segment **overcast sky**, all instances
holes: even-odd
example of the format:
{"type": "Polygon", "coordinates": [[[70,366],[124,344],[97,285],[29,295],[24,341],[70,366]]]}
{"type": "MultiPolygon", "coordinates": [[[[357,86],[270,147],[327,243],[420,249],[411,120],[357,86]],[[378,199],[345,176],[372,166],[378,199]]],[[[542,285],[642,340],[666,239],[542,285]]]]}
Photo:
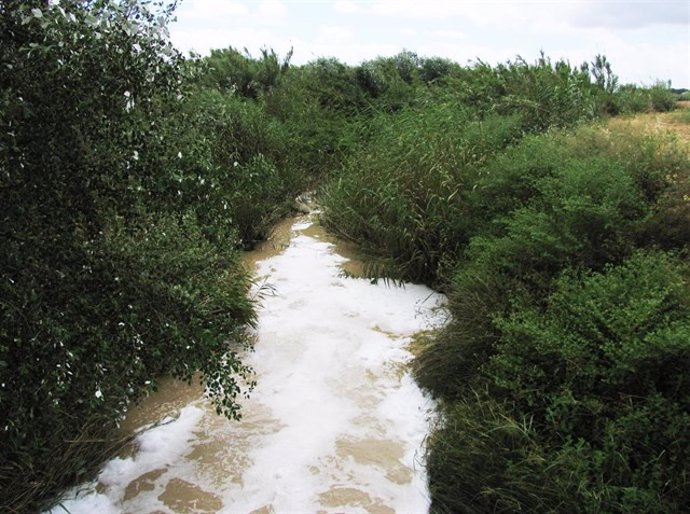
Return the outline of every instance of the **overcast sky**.
{"type": "Polygon", "coordinates": [[[513,59],[518,55],[531,62],[537,59],[541,49],[553,60],[564,58],[575,64],[592,60],[596,54],[605,54],[622,83],[652,84],[655,80],[672,81],[673,87],[690,88],[690,0],[570,0],[535,1],[501,0],[496,1],[434,0],[182,0],[177,12],[178,21],[171,25],[171,36],[176,46],[185,53],[192,50],[203,55],[211,49],[232,46],[240,50],[246,47],[255,56],[262,47],[272,48],[282,56],[292,47],[294,51],[293,63],[302,64],[320,57],[335,57],[352,65],[379,56],[392,56],[405,48],[423,56],[443,56],[463,64],[479,59],[493,64],[513,59]]]}

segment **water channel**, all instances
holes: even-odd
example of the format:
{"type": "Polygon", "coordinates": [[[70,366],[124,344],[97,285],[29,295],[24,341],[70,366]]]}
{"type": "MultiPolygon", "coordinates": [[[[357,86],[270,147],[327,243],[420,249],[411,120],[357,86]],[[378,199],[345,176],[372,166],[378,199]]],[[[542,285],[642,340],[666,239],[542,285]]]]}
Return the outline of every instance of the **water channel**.
{"type": "Polygon", "coordinates": [[[169,380],[128,415],[124,428],[137,434],[128,451],[105,464],[96,481],[71,491],[62,503],[70,513],[205,513],[212,512],[254,514],[293,513],[425,513],[429,505],[422,448],[434,416],[434,403],[415,384],[406,365],[412,359],[408,348],[414,334],[442,323],[442,297],[423,286],[407,284],[403,287],[357,278],[357,263],[344,245],[336,245],[321,228],[307,217],[281,224],[269,242],[249,256],[262,291],[255,349],[243,358],[255,369],[258,384],[248,400],[242,399],[243,420],[236,422],[217,416],[200,388],[169,380]]]}

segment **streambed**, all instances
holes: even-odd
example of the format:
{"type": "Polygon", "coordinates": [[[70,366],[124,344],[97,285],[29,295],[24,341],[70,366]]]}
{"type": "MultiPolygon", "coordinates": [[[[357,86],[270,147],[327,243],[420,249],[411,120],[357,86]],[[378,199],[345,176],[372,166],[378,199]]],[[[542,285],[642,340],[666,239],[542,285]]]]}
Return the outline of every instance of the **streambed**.
{"type": "Polygon", "coordinates": [[[195,513],[216,512],[266,514],[275,513],[426,513],[429,503],[423,459],[423,442],[434,414],[434,403],[417,387],[406,366],[412,356],[407,349],[414,333],[442,323],[442,297],[423,286],[408,284],[403,287],[345,277],[344,268],[354,265],[317,225],[305,218],[285,226],[272,243],[252,255],[263,291],[255,349],[243,359],[255,369],[258,385],[248,400],[242,400],[243,421],[234,423],[216,415],[200,388],[169,380],[127,416],[125,429],[138,432],[129,452],[106,463],[96,481],[71,492],[62,503],[71,513],[195,513]]]}

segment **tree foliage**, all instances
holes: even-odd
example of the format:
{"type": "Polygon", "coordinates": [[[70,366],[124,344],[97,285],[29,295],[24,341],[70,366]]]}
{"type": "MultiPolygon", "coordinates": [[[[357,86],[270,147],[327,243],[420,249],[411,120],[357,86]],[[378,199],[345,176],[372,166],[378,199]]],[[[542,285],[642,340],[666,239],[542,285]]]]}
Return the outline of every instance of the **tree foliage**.
{"type": "Polygon", "coordinates": [[[2,227],[0,241],[0,411],[7,414],[0,432],[0,504],[17,509],[33,508],[51,491],[85,475],[97,462],[103,446],[92,441],[108,437],[128,405],[152,388],[160,374],[171,374],[189,380],[199,370],[222,413],[237,416],[236,396],[246,390],[238,378],[249,375],[235,353],[248,341],[244,330],[254,319],[247,293],[249,280],[234,249],[239,245],[235,227],[214,201],[213,166],[200,166],[184,157],[195,152],[191,141],[175,141],[170,117],[182,109],[181,58],[166,39],[165,24],[169,11],[159,5],[144,5],[131,1],[65,1],[55,5],[18,3],[3,4],[0,31],[0,118],[0,196],[2,227]],[[176,188],[169,178],[180,178],[176,188]]]}

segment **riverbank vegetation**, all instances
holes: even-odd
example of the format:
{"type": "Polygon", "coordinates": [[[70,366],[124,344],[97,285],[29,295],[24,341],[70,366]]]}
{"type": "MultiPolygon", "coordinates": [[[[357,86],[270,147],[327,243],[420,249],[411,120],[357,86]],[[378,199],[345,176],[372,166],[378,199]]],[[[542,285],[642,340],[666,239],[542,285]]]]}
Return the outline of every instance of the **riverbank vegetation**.
{"type": "Polygon", "coordinates": [[[673,109],[675,94],[662,84],[645,87],[620,85],[604,56],[577,66],[543,57],[533,64],[519,58],[496,67],[479,61],[467,66],[407,51],[350,66],[328,57],[298,67],[269,49],[256,56],[230,48],[213,51],[210,56],[183,58],[168,44],[165,28],[170,11],[128,0],[116,3],[65,1],[53,6],[39,0],[0,6],[0,217],[0,412],[6,413],[0,432],[0,506],[13,513],[47,508],[60,490],[89,477],[118,442],[116,427],[127,407],[153,389],[158,376],[172,375],[189,380],[199,372],[222,415],[239,416],[236,398],[251,389],[251,371],[241,363],[240,350],[251,346],[248,332],[254,320],[250,275],[241,264],[240,253],[262,239],[302,191],[320,188],[324,223],[334,232],[361,245],[371,256],[373,270],[393,277],[427,282],[449,292],[449,324],[428,342],[415,363],[418,380],[440,400],[442,415],[429,444],[429,472],[434,512],[559,511],[588,512],[675,512],[688,502],[688,450],[690,335],[687,255],[690,209],[688,148],[671,135],[644,133],[596,120],[641,111],[673,109]]]}

